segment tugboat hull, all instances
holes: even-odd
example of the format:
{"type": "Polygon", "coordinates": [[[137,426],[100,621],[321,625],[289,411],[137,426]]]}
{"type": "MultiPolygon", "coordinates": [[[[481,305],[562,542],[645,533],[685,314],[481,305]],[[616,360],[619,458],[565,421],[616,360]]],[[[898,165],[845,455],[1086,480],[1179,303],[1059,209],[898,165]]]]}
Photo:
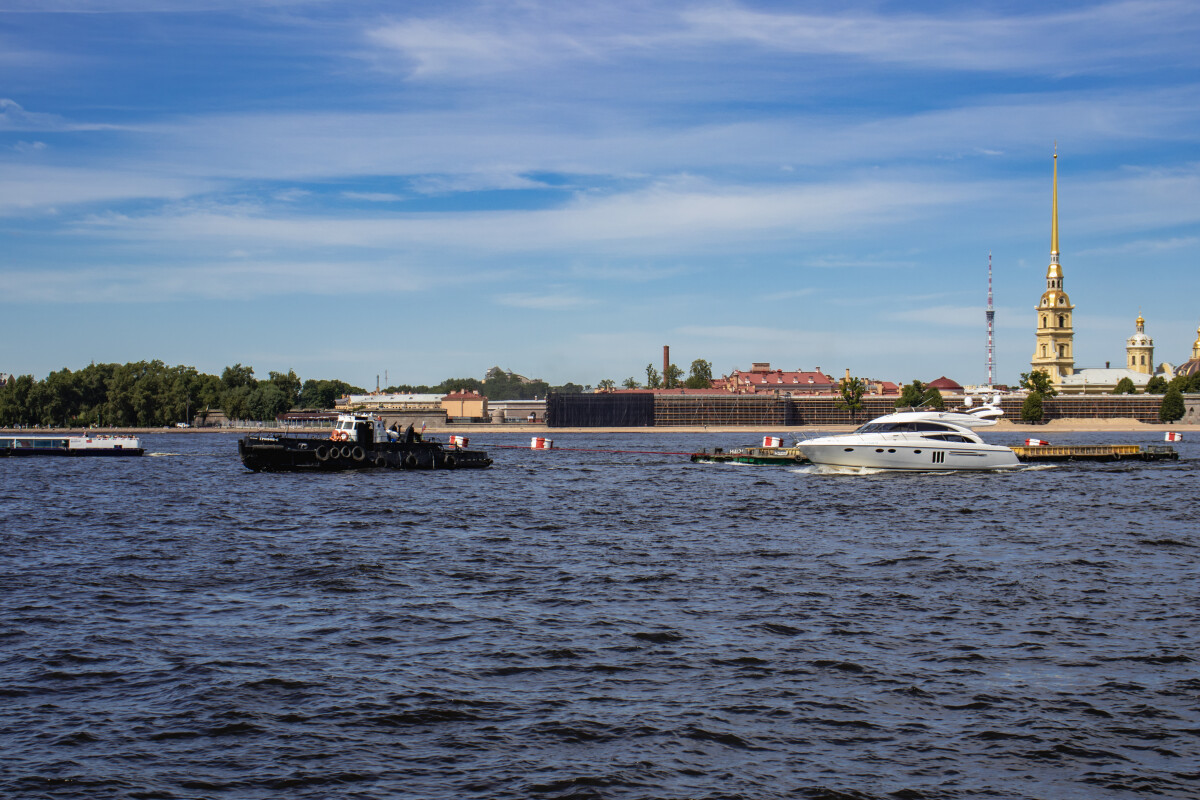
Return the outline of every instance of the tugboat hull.
{"type": "Polygon", "coordinates": [[[252,471],[273,472],[325,472],[376,469],[414,469],[419,470],[481,468],[489,467],[493,462],[484,452],[443,446],[440,442],[426,441],[399,442],[391,441],[360,444],[353,441],[335,441],[312,437],[292,437],[268,435],[249,435],[239,441],[239,454],[244,465],[252,471]]]}

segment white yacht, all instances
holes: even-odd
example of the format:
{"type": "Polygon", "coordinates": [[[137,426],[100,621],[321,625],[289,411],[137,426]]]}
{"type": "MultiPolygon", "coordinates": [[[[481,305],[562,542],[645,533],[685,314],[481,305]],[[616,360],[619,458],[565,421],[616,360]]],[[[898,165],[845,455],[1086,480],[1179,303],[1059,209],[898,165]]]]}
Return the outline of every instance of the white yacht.
{"type": "Polygon", "coordinates": [[[874,469],[926,471],[1003,469],[1020,466],[1012,448],[986,444],[972,429],[995,425],[1000,412],[996,406],[985,406],[970,413],[934,411],[912,411],[895,413],[874,419],[850,434],[821,437],[797,442],[797,448],[813,463],[827,466],[874,469]]]}

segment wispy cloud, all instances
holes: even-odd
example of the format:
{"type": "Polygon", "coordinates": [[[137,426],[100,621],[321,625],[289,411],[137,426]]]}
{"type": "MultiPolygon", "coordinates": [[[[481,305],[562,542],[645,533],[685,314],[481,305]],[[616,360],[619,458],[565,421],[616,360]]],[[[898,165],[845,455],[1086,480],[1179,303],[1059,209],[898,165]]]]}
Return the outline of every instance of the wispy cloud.
{"type": "Polygon", "coordinates": [[[152,198],[160,200],[177,200],[211,190],[217,186],[215,182],[194,178],[162,176],[152,171],[114,170],[83,167],[77,168],[0,162],[0,180],[6,189],[0,194],[0,215],[28,212],[32,210],[82,204],[152,198]]]}
{"type": "Polygon", "coordinates": [[[414,77],[479,76],[581,61],[605,62],[620,55],[667,59],[696,49],[758,49],[798,55],[833,57],[930,69],[1059,74],[1112,69],[1123,62],[1161,59],[1166,52],[1186,52],[1200,27],[1200,14],[1194,4],[1180,0],[1138,3],[1131,0],[1045,13],[1002,15],[965,7],[957,14],[890,13],[854,7],[836,13],[760,10],[747,3],[699,3],[682,6],[634,5],[600,18],[584,13],[565,13],[555,5],[532,3],[498,14],[478,6],[476,14],[389,22],[369,29],[365,38],[376,47],[398,53],[409,61],[414,77]]]}
{"type": "Polygon", "coordinates": [[[509,293],[501,294],[496,297],[496,302],[501,305],[519,308],[539,310],[568,310],[591,304],[593,302],[587,298],[571,292],[556,292],[544,294],[524,293],[509,293]]]}
{"type": "Polygon", "coordinates": [[[1200,237],[1192,236],[1176,237],[1168,237],[1160,239],[1141,239],[1119,243],[1111,246],[1083,248],[1075,253],[1077,257],[1141,254],[1169,251],[1177,251],[1182,249],[1195,250],[1200,243],[1200,237]]]}
{"type": "Polygon", "coordinates": [[[894,224],[910,218],[921,208],[958,202],[971,192],[968,187],[930,184],[918,186],[906,182],[866,181],[857,183],[760,188],[742,187],[712,187],[678,191],[668,186],[603,197],[583,196],[560,208],[512,211],[405,214],[351,218],[328,216],[274,216],[252,209],[188,208],[154,215],[93,217],[78,229],[80,233],[168,241],[238,242],[240,246],[352,245],[358,247],[439,247],[458,251],[552,252],[567,247],[587,246],[593,251],[620,253],[636,242],[638,247],[678,253],[708,252],[716,241],[726,246],[749,237],[761,243],[765,237],[785,238],[804,232],[825,232],[865,224],[894,224]]]}
{"type": "Polygon", "coordinates": [[[0,131],[25,131],[54,132],[120,130],[119,126],[107,124],[80,122],[71,121],[57,114],[28,111],[15,101],[9,98],[0,98],[0,131]]]}
{"type": "MultiPolygon", "coordinates": [[[[380,262],[336,262],[289,260],[267,261],[244,258],[244,254],[233,254],[228,261],[186,265],[155,263],[136,266],[110,266],[56,269],[34,268],[0,269],[0,297],[7,303],[151,303],[182,299],[245,299],[283,294],[332,296],[376,294],[380,292],[403,294],[426,291],[437,286],[455,286],[469,279],[464,275],[436,274],[418,267],[380,262]],[[334,276],[344,275],[352,270],[354,280],[334,280],[334,276]]],[[[487,280],[483,275],[471,280],[487,280]]]]}
{"type": "Polygon", "coordinates": [[[405,198],[399,194],[380,192],[344,191],[339,194],[346,200],[376,203],[390,203],[403,201],[405,198]]]}

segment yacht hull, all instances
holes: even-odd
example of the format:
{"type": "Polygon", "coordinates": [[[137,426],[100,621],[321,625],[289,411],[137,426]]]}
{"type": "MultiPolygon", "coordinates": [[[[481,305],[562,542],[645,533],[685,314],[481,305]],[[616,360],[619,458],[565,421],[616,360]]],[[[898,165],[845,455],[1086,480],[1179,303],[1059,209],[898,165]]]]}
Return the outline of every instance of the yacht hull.
{"type": "Polygon", "coordinates": [[[800,442],[797,447],[813,463],[826,466],[867,469],[925,471],[991,470],[1013,468],[1021,465],[1011,448],[986,445],[974,447],[947,447],[927,444],[913,445],[897,443],[879,444],[841,441],[816,444],[800,442]]]}

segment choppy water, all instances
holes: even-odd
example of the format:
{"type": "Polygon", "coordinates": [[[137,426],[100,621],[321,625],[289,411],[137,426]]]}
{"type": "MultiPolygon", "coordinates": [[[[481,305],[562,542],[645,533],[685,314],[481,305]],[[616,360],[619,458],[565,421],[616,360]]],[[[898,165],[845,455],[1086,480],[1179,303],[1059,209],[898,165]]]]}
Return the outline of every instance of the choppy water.
{"type": "MultiPolygon", "coordinates": [[[[241,469],[232,435],[159,435],[143,439],[155,457],[128,460],[0,459],[0,795],[9,798],[904,798],[1194,798],[1200,795],[1200,533],[1196,518],[1200,445],[1184,442],[1181,463],[1149,466],[1070,466],[997,474],[828,476],[778,467],[694,465],[675,455],[495,449],[489,472],[257,475],[241,469]]],[[[556,435],[559,447],[676,451],[753,442],[751,435],[556,435]]],[[[1059,442],[1157,441],[1160,434],[1056,436],[1059,442]]],[[[525,445],[529,437],[497,435],[472,439],[525,445]]]]}

